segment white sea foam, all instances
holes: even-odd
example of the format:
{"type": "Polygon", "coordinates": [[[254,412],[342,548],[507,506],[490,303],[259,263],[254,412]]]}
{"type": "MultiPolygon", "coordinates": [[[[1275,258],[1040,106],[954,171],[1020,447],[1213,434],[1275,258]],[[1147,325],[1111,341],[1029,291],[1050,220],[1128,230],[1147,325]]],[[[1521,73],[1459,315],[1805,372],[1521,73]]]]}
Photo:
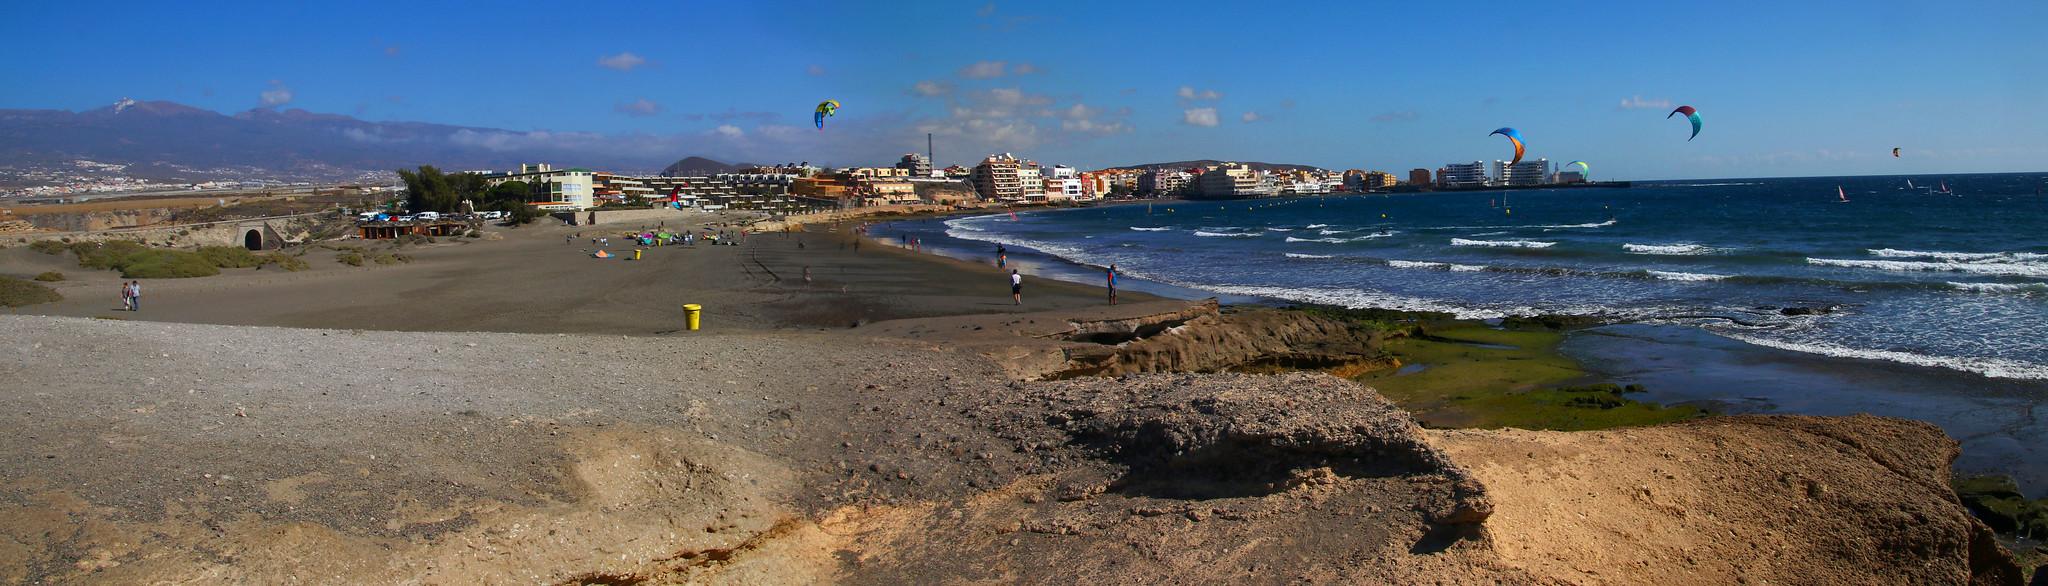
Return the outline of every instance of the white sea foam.
{"type": "Polygon", "coordinates": [[[1285,239],[1285,242],[1293,243],[1300,242],[1335,243],[1341,243],[1350,241],[1349,239],[1337,238],[1300,238],[1290,236],[1285,239]]]}
{"type": "Polygon", "coordinates": [[[1706,274],[1696,273],[1673,272],[1651,270],[1647,273],[1662,280],[1679,281],[1717,281],[1726,279],[1731,277],[1728,275],[1706,274]]]}
{"type": "Polygon", "coordinates": [[[1171,229],[1167,227],[1141,227],[1133,226],[1129,229],[1137,231],[1165,231],[1171,229]]]}
{"type": "Polygon", "coordinates": [[[1565,225],[1546,225],[1530,226],[1534,228],[1554,229],[1569,228],[1595,228],[1608,226],[1617,224],[1617,220],[1611,219],[1603,222],[1565,225]]]}
{"type": "Polygon", "coordinates": [[[1624,244],[1622,248],[1631,253],[1657,255],[1703,255],[1712,254],[1722,251],[1720,249],[1694,244],[1651,245],[1643,244],[1624,244]]]}
{"type": "Polygon", "coordinates": [[[1470,265],[1450,264],[1449,267],[1452,272],[1477,272],[1487,270],[1487,267],[1478,265],[1470,265]]]}
{"type": "Polygon", "coordinates": [[[1983,293],[2023,293],[2028,294],[2044,292],[2048,292],[2048,284],[1979,283],[1947,282],[1948,285],[1960,291],[1983,293]]]}
{"type": "Polygon", "coordinates": [[[1318,255],[1294,253],[1285,253],[1285,256],[1290,258],[1313,259],[1322,259],[1333,258],[1329,255],[1318,255]]]}
{"type": "Polygon", "coordinates": [[[1305,226],[1305,228],[1310,229],[1324,228],[1328,226],[1327,224],[1314,224],[1305,226]]]}
{"type": "Polygon", "coordinates": [[[1201,237],[1260,237],[1261,233],[1225,232],[1213,232],[1197,230],[1192,234],[1201,237]]]}
{"type": "Polygon", "coordinates": [[[1899,250],[1887,248],[1868,250],[1872,255],[1888,258],[1925,258],[1956,262],[2002,261],[2033,262],[2048,260],[2048,254],[2007,252],[1977,253],[1899,250]]]}
{"type": "Polygon", "coordinates": [[[1935,262],[1808,258],[1807,262],[1814,265],[1910,272],[1957,272],[1975,274],[2048,278],[2048,263],[2018,262],[1935,262]]]}
{"type": "Polygon", "coordinates": [[[1285,232],[1292,231],[1292,229],[1288,228],[1268,227],[1264,229],[1266,230],[1276,232],[1285,232]]]}
{"type": "Polygon", "coordinates": [[[1351,231],[1345,230],[1335,230],[1323,229],[1319,230],[1319,234],[1324,235],[1329,235],[1347,233],[1351,231]]]}
{"type": "Polygon", "coordinates": [[[1449,268],[1448,263],[1432,262],[1424,262],[1397,260],[1387,260],[1389,266],[1396,268],[1419,268],[1436,269],[1449,268]]]}
{"type": "Polygon", "coordinates": [[[1524,306],[1506,310],[1460,306],[1427,299],[1352,289],[1304,288],[1240,285],[1199,286],[1199,288],[1225,294],[1275,298],[1307,303],[1334,305],[1350,308],[1379,308],[1406,311],[1421,311],[1449,313],[1460,319],[1493,319],[1512,315],[1532,315],[1540,312],[1524,306]]]}
{"type": "Polygon", "coordinates": [[[1980,374],[1986,377],[2037,380],[2048,379],[2048,366],[2003,358],[1966,356],[1960,357],[1932,356],[1900,351],[1859,349],[1824,343],[1810,342],[1794,342],[1719,330],[1718,335],[1753,344],[1785,350],[1843,358],[1889,361],[1921,366],[1944,368],[1980,374]]]}
{"type": "Polygon", "coordinates": [[[1454,246],[1472,246],[1518,248],[1546,248],[1554,246],[1557,242],[1547,242],[1516,240],[1504,241],[1473,240],[1458,238],[1453,238],[1450,244],[1454,246]]]}

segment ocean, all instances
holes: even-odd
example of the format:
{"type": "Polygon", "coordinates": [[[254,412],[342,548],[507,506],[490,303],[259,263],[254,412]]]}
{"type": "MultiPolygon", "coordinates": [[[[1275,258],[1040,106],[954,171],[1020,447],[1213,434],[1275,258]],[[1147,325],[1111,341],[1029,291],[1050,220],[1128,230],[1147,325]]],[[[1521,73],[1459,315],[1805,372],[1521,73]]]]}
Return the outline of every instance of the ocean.
{"type": "Polygon", "coordinates": [[[876,228],[875,237],[919,238],[928,252],[987,261],[998,243],[1010,249],[1010,260],[1043,277],[1100,283],[1102,266],[1116,264],[1134,289],[1182,297],[1222,295],[1226,301],[1270,300],[1444,312],[1475,319],[1541,314],[1598,315],[1623,324],[1572,335],[1566,349],[1620,379],[1659,382],[1666,390],[1650,400],[1709,403],[1728,411],[1833,414],[1864,412],[1932,420],[1966,443],[1961,467],[2017,474],[2035,493],[2048,488],[2048,448],[2023,447],[2048,440],[2048,423],[2034,420],[2033,409],[2048,397],[2048,196],[2039,195],[2048,173],[1636,182],[1635,187],[1360,195],[1101,206],[896,223],[876,228]],[[1695,364],[1677,371],[1639,366],[1672,360],[1695,364]]]}

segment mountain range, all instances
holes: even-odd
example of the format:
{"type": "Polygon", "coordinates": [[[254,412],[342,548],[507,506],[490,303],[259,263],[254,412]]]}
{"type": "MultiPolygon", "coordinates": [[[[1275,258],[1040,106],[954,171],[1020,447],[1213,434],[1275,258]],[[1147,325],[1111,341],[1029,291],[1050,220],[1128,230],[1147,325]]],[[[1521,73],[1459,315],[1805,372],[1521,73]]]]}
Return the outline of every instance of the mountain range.
{"type": "MultiPolygon", "coordinates": [[[[314,113],[299,109],[252,109],[231,116],[166,101],[123,100],[108,106],[76,113],[62,110],[0,110],[0,166],[22,169],[67,167],[77,160],[129,166],[128,175],[156,179],[207,179],[226,175],[311,180],[345,180],[362,174],[431,164],[449,171],[514,168],[521,163],[547,162],[559,167],[583,166],[632,173],[651,173],[673,159],[675,154],[622,150],[593,135],[515,131],[414,122],[372,122],[343,115],[314,113]]],[[[728,167],[707,159],[691,158],[675,163],[695,170],[728,167]]]]}

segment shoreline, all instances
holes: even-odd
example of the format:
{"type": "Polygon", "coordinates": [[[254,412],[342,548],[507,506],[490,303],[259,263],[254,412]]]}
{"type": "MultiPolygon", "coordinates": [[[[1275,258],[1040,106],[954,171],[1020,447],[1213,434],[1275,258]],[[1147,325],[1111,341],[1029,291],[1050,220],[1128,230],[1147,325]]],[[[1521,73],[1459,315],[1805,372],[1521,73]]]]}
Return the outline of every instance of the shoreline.
{"type": "MultiPolygon", "coordinates": [[[[0,502],[20,509],[33,548],[0,562],[0,578],[140,583],[225,575],[252,582],[490,582],[705,581],[909,583],[970,579],[1050,581],[1073,576],[1045,559],[1082,559],[1100,584],[1273,578],[1362,582],[1552,583],[1593,571],[1620,581],[1740,575],[1839,579],[2007,572],[2008,558],[1958,555],[1983,541],[1942,480],[1955,445],[1931,426],[1887,418],[1731,417],[1597,432],[1425,431],[1371,390],[1322,375],[1143,374],[1058,381],[1021,381],[1002,365],[1067,361],[1078,324],[1181,327],[1175,320],[1136,323],[1200,304],[1130,292],[1112,309],[1097,286],[1034,278],[1016,307],[997,267],[868,244],[842,227],[747,236],[739,246],[709,246],[605,247],[616,257],[600,261],[587,238],[631,228],[533,226],[405,249],[415,262],[358,271],[309,255],[319,274],[233,270],[214,277],[146,283],[157,295],[132,315],[83,304],[0,318],[0,378],[0,424],[19,432],[0,437],[0,502]],[[1782,572],[1741,563],[1764,535],[1797,557],[1782,572]],[[1293,443],[1277,452],[1217,439],[1247,432],[1293,443]],[[681,329],[680,303],[705,305],[704,330],[681,329]],[[1886,522],[1902,510],[1926,520],[1908,527],[1886,522]],[[1412,454],[1414,463],[1377,462],[1378,454],[1412,454]],[[1808,503],[1841,513],[1817,517],[1796,507],[1808,503]],[[1650,527],[1661,537],[1616,539],[1650,527]]],[[[0,250],[0,272],[69,261],[25,249],[0,250]]],[[[73,268],[81,301],[111,291],[115,275],[73,268]]]]}
{"type": "MultiPolygon", "coordinates": [[[[1671,406],[1691,405],[1732,413],[1819,415],[1874,414],[1935,422],[1966,443],[1957,467],[1960,473],[2010,475],[2019,482],[2022,492],[2034,498],[2048,497],[2048,448],[2040,440],[2048,437],[2048,421],[2034,421],[2023,415],[2041,407],[2048,394],[2048,381],[1997,378],[1948,368],[1776,348],[1718,335],[1698,326],[1637,324],[1594,320],[1598,323],[1566,327],[1565,351],[1582,364],[1598,364],[1596,371],[1620,384],[1643,384],[1651,391],[1639,399],[1671,406]],[[1638,326],[1669,333],[1633,337],[1657,342],[1633,345],[1600,345],[1590,343],[1598,330],[1618,326],[1638,326]],[[1707,362],[1703,368],[1673,368],[1665,364],[1707,362]],[[1928,389],[1932,394],[1916,394],[1909,389],[1928,389]],[[1981,389],[1994,389],[1988,398],[1979,394],[1981,389]],[[1856,389],[1880,388],[1875,394],[1856,389]],[[1773,381],[1758,389],[1758,381],[1773,381]]],[[[1159,282],[1159,292],[1173,298],[1219,297],[1230,303],[1277,307],[1300,305],[1304,302],[1266,297],[1235,296],[1159,282]]],[[[1044,256],[1048,274],[1084,275],[1093,267],[1033,248],[1031,254],[1044,256]]],[[[963,248],[941,244],[931,256],[956,257],[944,252],[963,248]]],[[[1131,282],[1158,282],[1133,276],[1131,282]]]]}

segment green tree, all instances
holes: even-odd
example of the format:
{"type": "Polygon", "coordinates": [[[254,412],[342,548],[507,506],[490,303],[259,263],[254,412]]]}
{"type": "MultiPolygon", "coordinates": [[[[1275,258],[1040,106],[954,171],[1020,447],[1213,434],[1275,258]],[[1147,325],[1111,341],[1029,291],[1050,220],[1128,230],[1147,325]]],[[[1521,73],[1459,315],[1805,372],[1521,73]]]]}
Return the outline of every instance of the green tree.
{"type": "Polygon", "coordinates": [[[398,170],[397,172],[406,184],[408,192],[408,210],[414,213],[429,211],[445,212],[454,210],[459,201],[455,196],[447,176],[434,166],[422,164],[417,171],[398,170]]]}

